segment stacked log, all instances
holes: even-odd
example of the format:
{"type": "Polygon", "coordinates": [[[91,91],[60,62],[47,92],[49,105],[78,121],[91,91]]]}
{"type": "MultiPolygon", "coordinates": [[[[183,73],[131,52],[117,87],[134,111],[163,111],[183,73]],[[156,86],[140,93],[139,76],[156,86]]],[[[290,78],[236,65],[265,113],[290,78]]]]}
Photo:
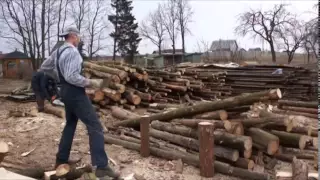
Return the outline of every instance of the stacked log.
{"type": "MultiPolygon", "coordinates": [[[[229,119],[229,112],[246,111],[254,103],[262,100],[275,99],[283,97],[278,89],[256,93],[248,93],[218,101],[197,103],[193,105],[180,107],[176,106],[170,110],[165,110],[156,114],[134,117],[114,124],[115,127],[123,126],[110,135],[108,134],[105,138],[106,143],[117,144],[130,149],[139,150],[141,138],[139,130],[126,127],[138,128],[139,122],[150,122],[149,136],[150,144],[150,154],[168,159],[181,159],[186,163],[192,165],[199,166],[199,159],[196,162],[193,158],[200,158],[200,142],[198,130],[199,123],[208,123],[213,124],[214,128],[213,135],[213,153],[215,161],[213,166],[216,172],[228,174],[233,176],[242,177],[246,176],[246,179],[269,179],[269,175],[262,173],[257,173],[254,178],[249,174],[260,165],[266,168],[274,168],[277,161],[293,162],[295,158],[302,160],[314,160],[317,154],[317,135],[296,131],[312,121],[305,118],[301,119],[299,116],[278,114],[264,110],[260,110],[257,117],[245,117],[241,116],[236,119],[229,119]],[[221,163],[238,170],[227,173],[220,169],[221,163]],[[230,131],[234,124],[242,126],[242,133],[230,131]]],[[[279,99],[279,104],[283,101],[279,99]]]]}

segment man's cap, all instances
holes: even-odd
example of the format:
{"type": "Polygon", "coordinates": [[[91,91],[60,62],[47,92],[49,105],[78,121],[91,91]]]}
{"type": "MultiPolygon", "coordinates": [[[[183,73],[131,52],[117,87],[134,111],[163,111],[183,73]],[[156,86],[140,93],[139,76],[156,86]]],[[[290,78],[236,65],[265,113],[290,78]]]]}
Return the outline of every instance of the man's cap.
{"type": "Polygon", "coordinates": [[[68,35],[68,34],[73,33],[79,35],[80,35],[80,31],[75,27],[70,27],[66,28],[61,34],[58,35],[61,37],[68,35]]]}

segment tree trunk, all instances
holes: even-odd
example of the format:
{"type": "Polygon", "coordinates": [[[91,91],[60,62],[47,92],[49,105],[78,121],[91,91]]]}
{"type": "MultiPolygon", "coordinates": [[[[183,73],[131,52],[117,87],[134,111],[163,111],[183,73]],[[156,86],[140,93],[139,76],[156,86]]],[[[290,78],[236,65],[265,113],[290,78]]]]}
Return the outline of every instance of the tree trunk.
{"type": "Polygon", "coordinates": [[[312,138],[307,136],[298,134],[285,132],[281,131],[271,130],[271,133],[277,136],[280,140],[280,144],[284,146],[291,147],[299,148],[302,150],[306,148],[307,143],[311,143],[312,139],[312,138]]]}
{"type": "Polygon", "coordinates": [[[286,110],[299,112],[306,113],[314,114],[318,114],[318,109],[314,108],[309,108],[297,107],[285,106],[281,106],[280,109],[286,110]]]}
{"type": "Polygon", "coordinates": [[[198,123],[203,122],[209,122],[214,124],[215,129],[226,129],[228,132],[231,128],[231,122],[227,120],[223,121],[218,120],[214,120],[196,119],[174,119],[172,122],[176,124],[180,124],[185,126],[193,128],[197,128],[198,127],[198,123]]]}
{"type": "Polygon", "coordinates": [[[247,135],[251,137],[252,137],[253,142],[259,146],[259,148],[260,148],[265,151],[270,155],[272,155],[276,153],[279,147],[279,139],[278,137],[263,130],[258,128],[249,128],[247,132],[247,135]]]}
{"type": "Polygon", "coordinates": [[[224,110],[217,110],[219,111],[214,111],[201,114],[199,114],[195,116],[194,117],[194,118],[201,119],[214,119],[227,120],[228,118],[228,113],[224,110]]]}
{"type": "Polygon", "coordinates": [[[44,111],[45,113],[54,115],[63,119],[65,118],[65,113],[64,109],[57,107],[53,106],[50,104],[46,104],[44,107],[44,111]]]}
{"type": "Polygon", "coordinates": [[[121,108],[120,108],[116,106],[112,106],[111,108],[111,112],[112,116],[118,119],[124,120],[125,119],[135,118],[139,116],[139,115],[136,114],[121,108]]]}
{"type": "MultiPolygon", "coordinates": [[[[214,164],[214,168],[216,172],[236,177],[243,178],[249,180],[270,180],[270,176],[267,174],[254,172],[246,170],[239,168],[233,167],[225,163],[220,162],[215,160],[214,164]]],[[[150,147],[150,153],[155,156],[166,159],[171,160],[176,160],[180,159],[185,163],[189,164],[190,165],[199,166],[199,157],[189,153],[185,153],[174,151],[168,151],[153,147],[150,147]]],[[[121,140],[120,139],[110,135],[108,135],[104,138],[106,143],[118,145],[122,146],[125,148],[132,149],[138,151],[140,150],[140,145],[138,144],[125,141],[121,140]]]]}
{"type": "Polygon", "coordinates": [[[317,110],[318,106],[318,102],[316,101],[311,102],[299,101],[283,100],[278,100],[279,106],[292,106],[297,107],[312,108],[316,108],[317,110]]]}
{"type": "Polygon", "coordinates": [[[200,171],[200,175],[204,177],[213,177],[214,173],[214,153],[213,151],[215,150],[213,141],[214,143],[213,134],[214,128],[213,124],[205,122],[203,122],[198,124],[199,128],[199,153],[200,171]]]}
{"type": "Polygon", "coordinates": [[[274,46],[273,41],[269,41],[270,47],[272,58],[272,62],[275,63],[276,63],[276,54],[274,46]]]}
{"type": "Polygon", "coordinates": [[[128,77],[128,73],[124,71],[118,69],[112,68],[105,66],[101,66],[93,63],[87,62],[83,62],[84,67],[89,69],[93,69],[94,70],[103,72],[116,75],[122,80],[128,77]]]}
{"type": "Polygon", "coordinates": [[[220,101],[207,102],[203,102],[192,106],[186,107],[164,112],[163,113],[159,113],[149,116],[145,116],[140,118],[129,120],[124,121],[116,123],[114,126],[125,126],[136,127],[141,119],[148,118],[151,123],[154,120],[165,121],[169,121],[175,118],[190,116],[210,111],[218,110],[224,108],[232,108],[232,107],[251,104],[258,101],[262,98],[272,98],[276,97],[280,98],[282,97],[281,92],[279,89],[273,89],[275,90],[271,90],[254,93],[242,94],[242,95],[224,99],[220,101]]]}

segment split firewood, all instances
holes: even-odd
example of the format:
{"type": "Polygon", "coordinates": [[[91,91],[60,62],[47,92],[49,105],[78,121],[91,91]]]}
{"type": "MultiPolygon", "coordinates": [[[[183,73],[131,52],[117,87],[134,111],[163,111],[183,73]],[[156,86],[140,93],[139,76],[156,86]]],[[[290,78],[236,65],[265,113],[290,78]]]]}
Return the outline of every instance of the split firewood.
{"type": "Polygon", "coordinates": [[[74,168],[67,164],[63,164],[59,166],[58,166],[56,170],[55,171],[47,172],[45,174],[45,180],[58,180],[63,178],[68,179],[77,179],[81,177],[84,173],[88,173],[92,172],[92,168],[90,165],[86,165],[82,167],[78,167],[74,168]]]}
{"type": "Polygon", "coordinates": [[[109,88],[103,88],[101,91],[103,92],[105,96],[106,96],[112,100],[117,102],[118,101],[121,99],[121,93],[116,91],[109,88]]]}

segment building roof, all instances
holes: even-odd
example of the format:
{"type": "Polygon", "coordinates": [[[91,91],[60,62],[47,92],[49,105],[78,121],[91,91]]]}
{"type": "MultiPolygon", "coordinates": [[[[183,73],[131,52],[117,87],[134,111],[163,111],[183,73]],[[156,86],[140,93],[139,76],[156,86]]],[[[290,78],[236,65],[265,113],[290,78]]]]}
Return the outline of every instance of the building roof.
{"type": "Polygon", "coordinates": [[[4,56],[0,59],[30,59],[30,56],[29,58],[27,54],[26,56],[26,54],[16,50],[10,53],[4,54],[4,56]]]}
{"type": "Polygon", "coordinates": [[[196,52],[194,53],[189,53],[184,56],[186,57],[194,55],[202,55],[203,53],[196,52]]]}
{"type": "Polygon", "coordinates": [[[226,50],[230,49],[233,44],[234,44],[238,45],[237,44],[236,40],[215,40],[217,41],[213,41],[211,44],[210,50],[212,51],[219,50],[226,50]]]}
{"type": "MultiPolygon", "coordinates": [[[[173,49],[163,49],[161,52],[161,54],[173,54],[173,49]]],[[[175,49],[175,54],[182,54],[183,53],[182,49],[175,49]]],[[[157,54],[160,52],[156,51],[153,51],[152,55],[153,54],[157,54]]]]}

